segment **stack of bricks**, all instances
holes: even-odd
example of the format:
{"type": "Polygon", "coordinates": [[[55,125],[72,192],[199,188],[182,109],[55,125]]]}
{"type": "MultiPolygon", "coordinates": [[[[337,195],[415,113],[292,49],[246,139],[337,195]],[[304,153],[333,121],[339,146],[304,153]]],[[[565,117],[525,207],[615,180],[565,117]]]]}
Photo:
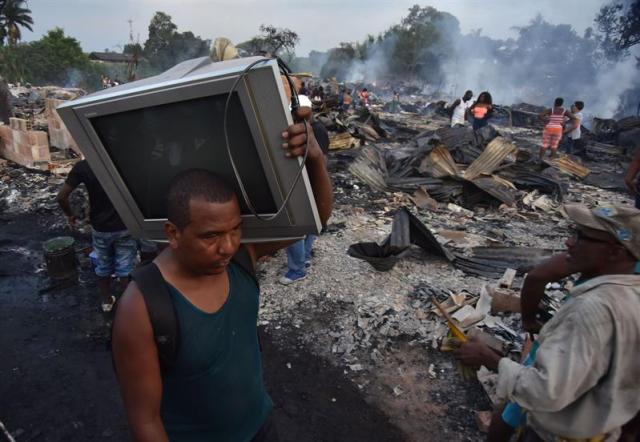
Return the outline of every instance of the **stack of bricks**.
{"type": "Polygon", "coordinates": [[[82,155],[77,145],[59,115],[56,109],[57,106],[65,101],[52,98],[47,98],[46,101],[45,113],[47,120],[51,147],[53,146],[63,150],[71,149],[80,155],[82,155]]]}
{"type": "Polygon", "coordinates": [[[10,126],[0,125],[0,155],[6,158],[24,166],[38,168],[46,169],[51,159],[47,132],[28,130],[28,124],[27,120],[18,118],[10,118],[10,126]]]}

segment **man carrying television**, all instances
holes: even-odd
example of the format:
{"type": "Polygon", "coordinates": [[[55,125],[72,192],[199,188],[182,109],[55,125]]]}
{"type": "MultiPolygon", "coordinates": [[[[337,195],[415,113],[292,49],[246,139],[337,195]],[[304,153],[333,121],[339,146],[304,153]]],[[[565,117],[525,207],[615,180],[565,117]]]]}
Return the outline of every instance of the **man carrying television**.
{"type": "Polygon", "coordinates": [[[138,243],[129,233],[110,200],[97,179],[86,160],[81,160],[74,165],[56,199],[66,216],[70,227],[75,228],[77,218],[69,203],[69,195],[81,184],[85,184],[89,196],[90,212],[90,222],[92,229],[92,245],[97,257],[95,272],[99,279],[98,284],[103,300],[101,307],[104,312],[110,312],[117,299],[111,294],[111,278],[114,273],[118,280],[118,293],[122,292],[134,267],[137,255],[138,243]]]}
{"type": "MultiPolygon", "coordinates": [[[[263,383],[260,351],[257,334],[257,319],[259,304],[259,288],[250,273],[258,259],[290,245],[291,241],[240,245],[242,234],[242,221],[238,198],[224,180],[208,171],[197,169],[183,172],[174,178],[168,192],[167,202],[168,222],[164,224],[169,246],[154,260],[169,293],[179,327],[179,348],[172,366],[160,365],[159,352],[143,294],[135,281],[130,283],[119,303],[114,322],[112,346],[115,364],[132,436],[137,441],[274,441],[279,439],[271,415],[273,405],[263,383]]],[[[302,122],[284,129],[282,154],[294,159],[308,152],[306,166],[321,222],[325,224],[332,211],[332,190],[323,154],[311,130],[302,122]]]]}

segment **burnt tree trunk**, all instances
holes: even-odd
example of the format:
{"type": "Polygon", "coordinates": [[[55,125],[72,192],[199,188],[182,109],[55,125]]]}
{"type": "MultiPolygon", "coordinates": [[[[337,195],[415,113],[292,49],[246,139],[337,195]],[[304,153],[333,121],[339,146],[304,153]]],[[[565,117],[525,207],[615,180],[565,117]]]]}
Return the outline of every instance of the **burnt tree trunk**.
{"type": "Polygon", "coordinates": [[[11,110],[9,98],[10,92],[8,87],[4,80],[0,76],[0,121],[8,125],[9,123],[9,119],[12,115],[11,110]]]}

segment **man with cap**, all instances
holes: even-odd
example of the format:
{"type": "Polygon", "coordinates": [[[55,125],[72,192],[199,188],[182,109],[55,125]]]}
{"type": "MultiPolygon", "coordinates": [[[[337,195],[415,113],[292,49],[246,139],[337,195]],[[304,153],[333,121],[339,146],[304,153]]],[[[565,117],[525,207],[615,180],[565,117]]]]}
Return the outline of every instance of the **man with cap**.
{"type": "Polygon", "coordinates": [[[462,345],[455,356],[465,364],[472,366],[482,365],[499,371],[497,393],[501,397],[516,403],[526,411],[526,427],[522,441],[556,441],[565,440],[608,441],[618,440],[623,425],[632,420],[640,410],[640,366],[637,351],[640,341],[640,281],[638,262],[640,258],[640,210],[619,206],[590,209],[580,205],[566,205],[566,212],[575,225],[573,236],[567,240],[566,267],[572,273],[581,273],[581,280],[570,292],[571,298],[540,331],[534,363],[527,366],[499,356],[482,343],[472,339],[462,345]]]}

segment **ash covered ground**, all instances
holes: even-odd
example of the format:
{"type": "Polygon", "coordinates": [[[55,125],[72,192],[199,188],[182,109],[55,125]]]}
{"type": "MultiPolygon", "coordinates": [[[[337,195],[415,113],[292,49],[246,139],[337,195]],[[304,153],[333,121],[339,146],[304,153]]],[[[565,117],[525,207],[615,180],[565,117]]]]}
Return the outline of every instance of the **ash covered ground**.
{"type": "MultiPolygon", "coordinates": [[[[376,271],[368,262],[347,255],[349,245],[365,241],[381,242],[391,232],[395,211],[405,206],[434,233],[439,243],[461,256],[473,257],[474,247],[530,247],[551,253],[563,249],[569,225],[556,198],[543,199],[527,190],[514,190],[515,205],[477,205],[465,209],[440,201],[428,209],[415,206],[410,192],[374,189],[348,170],[363,149],[330,152],[329,164],[335,190],[335,208],[325,233],[318,238],[308,278],[288,287],[276,282],[284,271],[284,252],[258,263],[262,294],[259,322],[264,348],[265,379],[276,406],[276,415],[283,440],[299,441],[366,440],[452,441],[483,440],[474,413],[491,409],[492,403],[480,382],[463,380],[451,356],[440,351],[440,341],[447,333],[446,323],[432,311],[430,296],[465,293],[470,297],[480,295],[483,284],[496,283],[496,279],[467,272],[447,260],[414,246],[389,272],[376,271]]],[[[84,251],[90,244],[86,229],[74,233],[81,269],[77,280],[60,286],[47,278],[42,255],[42,241],[69,233],[53,198],[64,179],[51,174],[32,171],[4,162],[0,171],[0,350],[0,420],[17,440],[127,440],[126,424],[109,352],[110,316],[100,313],[96,282],[84,251]]],[[[447,120],[439,116],[427,117],[407,112],[385,115],[386,124],[392,124],[406,136],[369,141],[374,147],[392,151],[410,144],[419,134],[447,126],[447,120]]],[[[556,177],[566,190],[562,201],[593,205],[611,202],[631,204],[631,199],[620,190],[606,190],[566,175],[556,177]]],[[[534,154],[540,134],[539,129],[496,126],[497,130],[522,150],[534,154]]],[[[624,157],[601,164],[585,162],[609,182],[618,180],[625,166],[624,157]]],[[[519,335],[519,314],[498,314],[499,321],[519,335]]],[[[518,337],[507,338],[515,356],[518,351],[518,337]]],[[[77,194],[74,203],[79,209],[87,204],[82,194],[77,194]]],[[[522,280],[521,274],[514,283],[516,290],[522,280]]]]}

